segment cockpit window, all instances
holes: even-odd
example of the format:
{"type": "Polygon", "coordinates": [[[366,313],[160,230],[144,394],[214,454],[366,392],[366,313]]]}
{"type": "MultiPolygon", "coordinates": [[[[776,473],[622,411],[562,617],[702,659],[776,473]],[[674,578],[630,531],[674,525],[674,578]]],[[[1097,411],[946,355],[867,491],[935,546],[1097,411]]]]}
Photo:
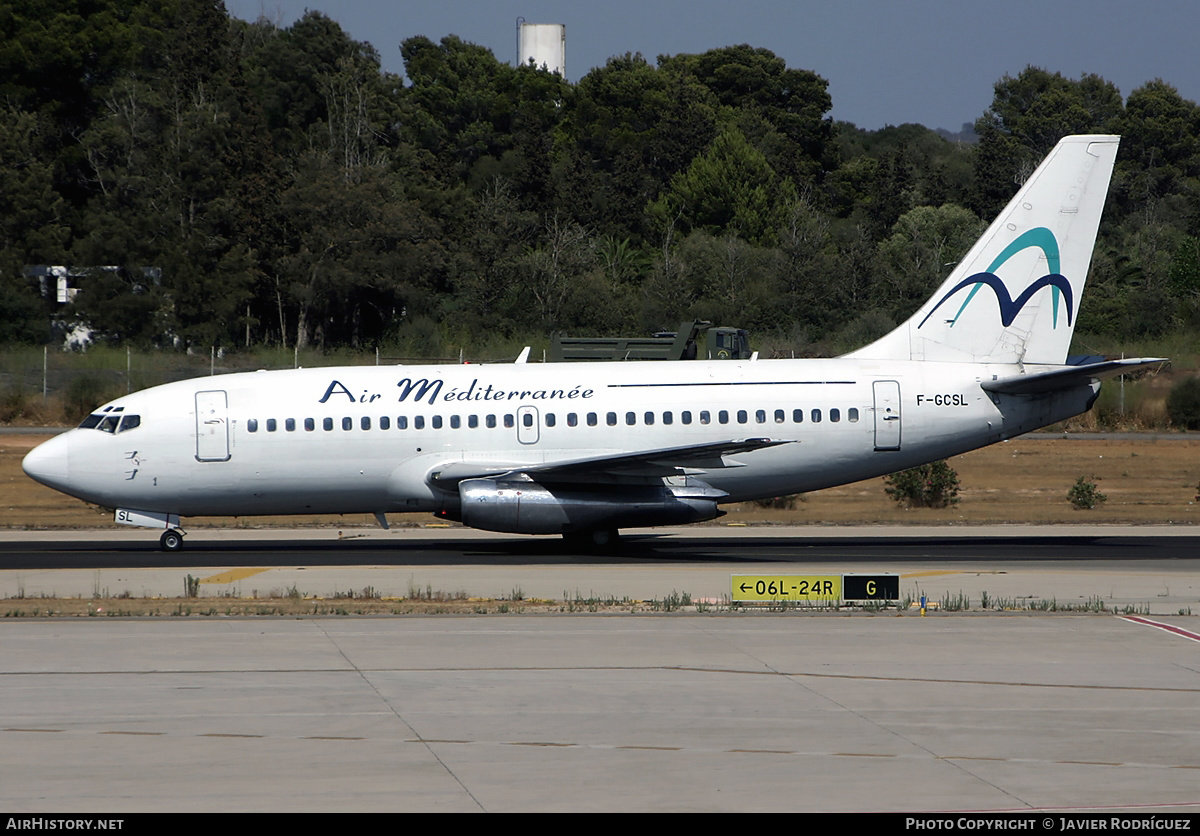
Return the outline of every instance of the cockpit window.
{"type": "Polygon", "coordinates": [[[110,408],[104,410],[110,414],[100,413],[94,413],[87,416],[79,425],[78,429],[95,429],[112,434],[131,430],[140,426],[140,415],[132,414],[122,416],[117,410],[124,408],[110,408]]]}

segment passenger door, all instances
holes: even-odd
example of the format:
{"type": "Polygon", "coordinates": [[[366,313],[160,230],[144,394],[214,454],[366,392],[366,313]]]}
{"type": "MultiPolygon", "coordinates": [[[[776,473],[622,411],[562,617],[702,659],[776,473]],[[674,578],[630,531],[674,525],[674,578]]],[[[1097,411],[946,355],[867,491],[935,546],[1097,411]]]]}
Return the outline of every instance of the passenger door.
{"type": "Polygon", "coordinates": [[[898,381],[875,381],[873,385],[875,422],[875,451],[895,451],[901,449],[901,413],[900,390],[898,381]]]}
{"type": "Polygon", "coordinates": [[[227,407],[227,395],[224,390],[198,391],[195,396],[196,414],[196,460],[203,462],[226,461],[230,460],[230,452],[227,407]]]}

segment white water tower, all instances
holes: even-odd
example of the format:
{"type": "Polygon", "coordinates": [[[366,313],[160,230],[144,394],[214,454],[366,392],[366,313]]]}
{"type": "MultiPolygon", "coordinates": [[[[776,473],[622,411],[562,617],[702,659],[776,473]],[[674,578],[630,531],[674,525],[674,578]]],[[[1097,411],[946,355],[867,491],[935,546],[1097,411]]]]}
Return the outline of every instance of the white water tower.
{"type": "Polygon", "coordinates": [[[565,24],[538,24],[526,23],[523,18],[517,18],[518,39],[518,65],[528,64],[531,59],[536,67],[544,67],[565,77],[565,24]]]}

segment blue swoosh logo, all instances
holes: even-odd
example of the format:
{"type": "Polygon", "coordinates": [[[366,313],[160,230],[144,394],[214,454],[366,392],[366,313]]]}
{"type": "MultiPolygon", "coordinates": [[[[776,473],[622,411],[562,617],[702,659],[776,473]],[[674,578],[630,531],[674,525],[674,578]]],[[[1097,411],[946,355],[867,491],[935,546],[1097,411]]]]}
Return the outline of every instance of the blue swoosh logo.
{"type": "Polygon", "coordinates": [[[1063,294],[1066,305],[1067,324],[1070,324],[1073,311],[1073,298],[1070,284],[1060,272],[1061,258],[1056,238],[1050,230],[1044,227],[1038,227],[1027,231],[1015,239],[996,257],[985,272],[976,274],[964,280],[943,296],[918,326],[919,329],[947,299],[969,285],[975,285],[949,323],[952,327],[983,284],[991,287],[999,303],[1002,323],[1005,327],[1009,326],[1023,307],[1037,290],[1047,286],[1052,288],[1052,317],[1053,327],[1057,326],[1059,302],[1059,291],[1063,294]],[[1040,248],[1052,272],[1034,282],[1014,300],[1005,284],[994,272],[1012,256],[1030,247],[1040,248]]]}
{"type": "Polygon", "coordinates": [[[993,291],[999,304],[1002,324],[1006,327],[1012,323],[1020,311],[1034,294],[1043,287],[1051,287],[1063,292],[1066,309],[1067,324],[1070,324],[1073,310],[1073,298],[1071,286],[1065,276],[1056,273],[1044,276],[1032,283],[1013,301],[1007,287],[999,277],[989,272],[981,272],[965,279],[944,295],[918,326],[919,329],[946,300],[962,289],[973,284],[990,286],[993,291]]]}

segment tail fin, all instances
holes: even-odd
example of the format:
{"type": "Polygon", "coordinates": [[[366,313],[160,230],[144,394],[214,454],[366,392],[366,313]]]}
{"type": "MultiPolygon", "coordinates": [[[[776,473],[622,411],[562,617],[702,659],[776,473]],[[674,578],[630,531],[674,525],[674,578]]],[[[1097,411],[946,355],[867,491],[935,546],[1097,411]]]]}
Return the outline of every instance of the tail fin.
{"type": "Polygon", "coordinates": [[[908,321],[880,340],[845,356],[866,359],[900,359],[992,363],[1062,364],[1066,358],[1119,143],[1118,136],[1088,135],[1063,137],[933,296],[908,321]]]}

